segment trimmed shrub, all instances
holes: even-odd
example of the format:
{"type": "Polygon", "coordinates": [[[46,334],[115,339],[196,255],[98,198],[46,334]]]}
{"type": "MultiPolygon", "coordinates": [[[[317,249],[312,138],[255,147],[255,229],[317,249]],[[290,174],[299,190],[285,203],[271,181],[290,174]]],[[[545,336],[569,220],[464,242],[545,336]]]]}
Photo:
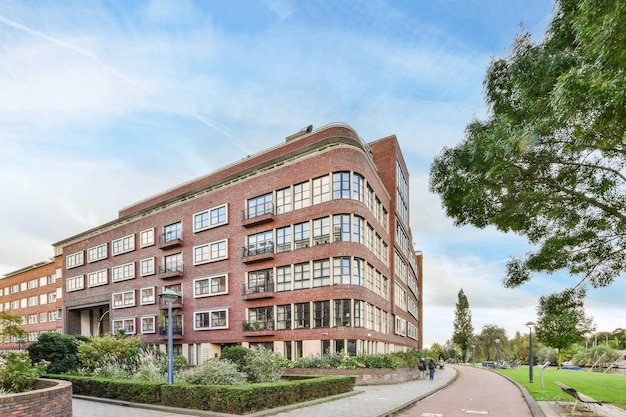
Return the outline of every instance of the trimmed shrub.
{"type": "Polygon", "coordinates": [[[214,385],[232,385],[236,386],[245,384],[246,380],[246,374],[238,370],[236,365],[229,360],[224,360],[213,358],[205,361],[201,366],[178,372],[178,378],[183,382],[189,384],[214,385]]]}

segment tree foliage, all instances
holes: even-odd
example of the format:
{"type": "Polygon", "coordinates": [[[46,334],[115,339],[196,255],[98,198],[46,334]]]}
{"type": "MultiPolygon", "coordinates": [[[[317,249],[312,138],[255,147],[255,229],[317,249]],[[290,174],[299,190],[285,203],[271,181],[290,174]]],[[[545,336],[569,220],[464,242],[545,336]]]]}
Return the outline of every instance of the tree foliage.
{"type": "Polygon", "coordinates": [[[502,360],[512,358],[511,350],[505,328],[490,324],[488,324],[483,326],[481,333],[476,336],[476,357],[486,360],[495,361],[497,356],[502,360]],[[497,338],[500,342],[496,343],[497,338]]]}
{"type": "Polygon", "coordinates": [[[0,311],[0,337],[10,337],[21,338],[25,337],[28,333],[21,327],[22,320],[20,315],[13,314],[9,311],[0,311]]]}
{"type": "Polygon", "coordinates": [[[563,269],[586,278],[594,286],[609,286],[626,268],[626,82],[626,1],[558,0],[552,20],[542,41],[535,44],[528,33],[521,33],[514,41],[510,55],[492,60],[484,81],[484,88],[491,115],[484,121],[474,120],[467,126],[465,139],[455,147],[443,149],[433,162],[430,173],[430,189],[440,195],[447,215],[458,225],[473,225],[480,228],[492,225],[504,232],[513,232],[526,237],[536,250],[509,260],[504,285],[514,287],[528,281],[534,272],[552,272],[563,269]]]}
{"type": "Polygon", "coordinates": [[[81,364],[77,356],[79,340],[85,341],[87,338],[83,336],[66,335],[54,332],[40,334],[37,341],[30,344],[27,349],[31,360],[34,362],[47,361],[47,373],[66,373],[74,371],[80,368],[81,364]]]}
{"type": "Polygon", "coordinates": [[[583,303],[585,292],[583,289],[567,289],[562,292],[540,297],[539,305],[537,308],[538,318],[536,334],[538,339],[547,346],[557,349],[558,353],[557,360],[557,364],[560,368],[561,362],[561,351],[569,347],[573,344],[581,340],[585,334],[594,330],[592,319],[586,316],[583,303]]]}
{"type": "Polygon", "coordinates": [[[452,341],[461,348],[462,356],[462,361],[466,361],[467,354],[473,338],[474,331],[472,323],[472,316],[468,299],[461,288],[458,294],[458,300],[456,304],[455,315],[453,326],[453,332],[452,341]]]}

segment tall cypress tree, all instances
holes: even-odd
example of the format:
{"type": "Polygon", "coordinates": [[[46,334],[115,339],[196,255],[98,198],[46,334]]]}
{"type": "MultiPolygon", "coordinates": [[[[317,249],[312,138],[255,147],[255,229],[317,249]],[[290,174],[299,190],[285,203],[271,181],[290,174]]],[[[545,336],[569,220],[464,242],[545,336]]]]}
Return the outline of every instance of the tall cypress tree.
{"type": "Polygon", "coordinates": [[[462,359],[465,363],[468,349],[475,333],[472,324],[472,316],[468,300],[461,287],[458,295],[458,302],[456,303],[455,318],[453,326],[454,326],[454,332],[452,337],[452,341],[461,347],[462,353],[462,359]]]}

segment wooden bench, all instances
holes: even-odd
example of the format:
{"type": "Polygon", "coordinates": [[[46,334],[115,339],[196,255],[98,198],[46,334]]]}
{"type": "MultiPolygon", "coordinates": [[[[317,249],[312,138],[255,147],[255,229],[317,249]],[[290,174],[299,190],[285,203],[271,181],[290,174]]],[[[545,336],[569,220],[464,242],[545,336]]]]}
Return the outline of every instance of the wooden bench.
{"type": "Polygon", "coordinates": [[[574,403],[571,410],[571,414],[573,414],[575,409],[576,405],[580,402],[584,404],[593,404],[595,409],[596,404],[602,406],[602,403],[586,395],[579,392],[575,389],[562,383],[558,381],[554,381],[554,384],[561,388],[561,392],[562,391],[557,400],[558,402],[560,399],[562,394],[565,393],[569,395],[575,399],[574,403]]]}

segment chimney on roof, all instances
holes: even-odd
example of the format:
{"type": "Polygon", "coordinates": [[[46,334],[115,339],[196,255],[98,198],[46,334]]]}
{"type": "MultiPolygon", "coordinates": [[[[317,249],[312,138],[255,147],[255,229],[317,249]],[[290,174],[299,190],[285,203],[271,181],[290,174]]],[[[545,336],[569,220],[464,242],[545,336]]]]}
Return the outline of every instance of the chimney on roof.
{"type": "Polygon", "coordinates": [[[286,137],[286,142],[288,142],[294,139],[309,133],[312,131],[313,127],[313,125],[308,125],[308,126],[302,129],[298,132],[289,136],[286,137]]]}

